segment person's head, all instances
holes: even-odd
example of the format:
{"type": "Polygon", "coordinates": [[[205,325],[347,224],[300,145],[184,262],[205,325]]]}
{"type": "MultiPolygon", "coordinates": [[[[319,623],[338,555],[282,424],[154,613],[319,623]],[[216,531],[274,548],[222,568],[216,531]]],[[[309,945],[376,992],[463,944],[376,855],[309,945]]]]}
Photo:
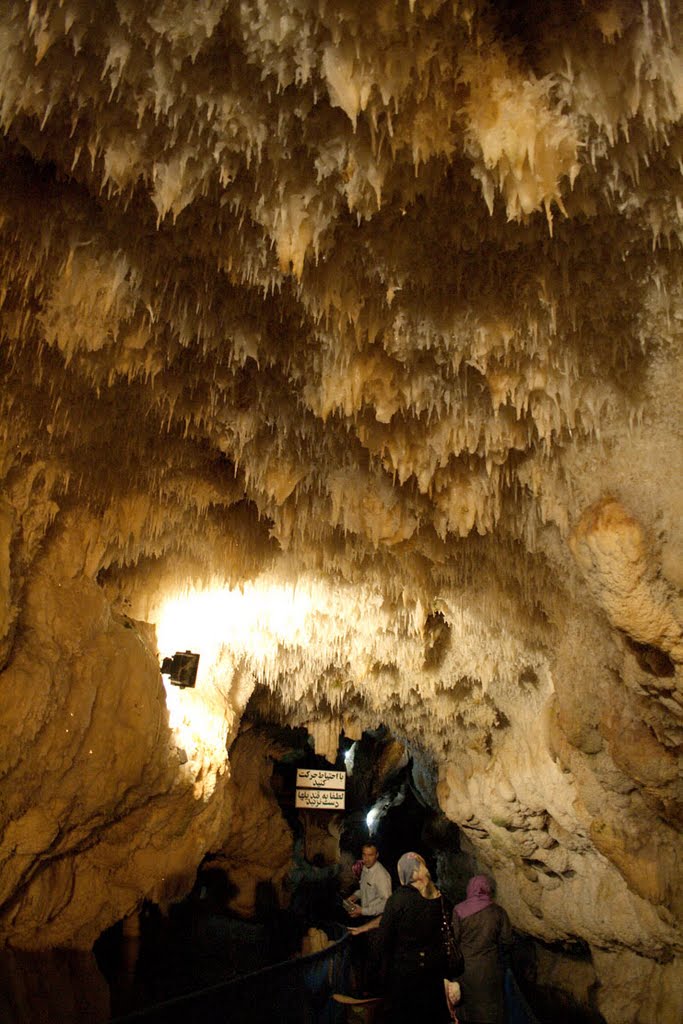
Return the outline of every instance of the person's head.
{"type": "Polygon", "coordinates": [[[414,852],[407,852],[398,860],[397,870],[400,881],[402,885],[406,885],[420,881],[427,882],[431,877],[428,869],[423,857],[419,854],[414,852]]]}
{"type": "Polygon", "coordinates": [[[361,859],[363,867],[369,869],[375,864],[378,859],[378,850],[376,844],[364,844],[362,848],[361,859]]]}
{"type": "Polygon", "coordinates": [[[487,897],[492,900],[494,893],[494,887],[492,879],[485,875],[478,875],[471,878],[468,883],[466,894],[468,899],[479,897],[487,897]]]}

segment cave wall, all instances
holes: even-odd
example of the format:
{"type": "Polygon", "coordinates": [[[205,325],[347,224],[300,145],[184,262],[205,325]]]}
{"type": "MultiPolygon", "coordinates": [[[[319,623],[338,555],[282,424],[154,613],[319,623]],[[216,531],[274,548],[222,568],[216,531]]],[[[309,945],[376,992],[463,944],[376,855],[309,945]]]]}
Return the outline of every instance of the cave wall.
{"type": "Polygon", "coordinates": [[[349,736],[381,723],[438,761],[440,803],[495,874],[514,925],[545,941],[584,940],[591,950],[600,1010],[608,1021],[678,1021],[683,1013],[680,921],[683,560],[682,290],[683,15],[676,5],[617,0],[571,6],[426,0],[396,4],[300,0],[172,2],[11,0],[0,9],[0,267],[0,730],[0,940],[22,949],[90,945],[97,934],[147,898],[164,903],[187,892],[203,854],[226,843],[236,820],[228,750],[255,685],[271,688],[285,724],[307,726],[321,752],[333,757],[340,728],[349,736]],[[201,643],[201,679],[195,692],[163,687],[158,656],[201,643]]]}
{"type": "Polygon", "coordinates": [[[220,748],[182,749],[183,738],[172,730],[152,631],[113,611],[98,585],[59,557],[65,551],[75,551],[79,543],[64,533],[51,556],[40,558],[24,591],[20,623],[10,662],[0,676],[3,702],[3,764],[0,801],[3,807],[2,860],[2,941],[27,950],[62,946],[89,947],[105,927],[136,909],[143,896],[165,905],[188,889],[205,848],[205,836],[215,834],[232,806],[224,738],[220,748]]]}

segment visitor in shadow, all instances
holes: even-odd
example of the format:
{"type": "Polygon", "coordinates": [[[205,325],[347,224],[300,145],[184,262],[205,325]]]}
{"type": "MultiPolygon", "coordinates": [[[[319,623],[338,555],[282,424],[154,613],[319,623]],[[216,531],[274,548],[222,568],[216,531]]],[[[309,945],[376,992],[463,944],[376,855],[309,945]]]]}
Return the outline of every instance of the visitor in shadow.
{"type": "Polygon", "coordinates": [[[255,888],[254,918],[257,923],[262,927],[264,936],[264,959],[267,964],[279,963],[292,957],[300,948],[302,936],[302,924],[293,912],[281,908],[274,885],[269,881],[259,881],[255,888]]]}
{"type": "Polygon", "coordinates": [[[505,964],[512,942],[512,930],[508,914],[493,900],[494,884],[488,876],[479,875],[470,879],[465,900],[455,906],[452,919],[454,937],[464,956],[465,966],[463,975],[458,979],[461,987],[461,1002],[458,1007],[458,1019],[465,1024],[505,1024],[504,994],[504,976],[505,964]]]}
{"type": "Polygon", "coordinates": [[[336,914],[339,880],[338,882],[339,864],[326,864],[323,855],[318,852],[309,863],[305,855],[303,838],[298,838],[295,843],[293,854],[293,862],[288,881],[291,897],[290,907],[305,927],[327,923],[335,918],[336,914]]]}

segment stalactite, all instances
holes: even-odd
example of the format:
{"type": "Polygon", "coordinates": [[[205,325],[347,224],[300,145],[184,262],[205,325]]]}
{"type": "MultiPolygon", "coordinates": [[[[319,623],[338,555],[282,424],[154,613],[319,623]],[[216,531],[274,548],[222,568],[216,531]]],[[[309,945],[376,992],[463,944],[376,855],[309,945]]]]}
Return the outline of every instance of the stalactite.
{"type": "MultiPolygon", "coordinates": [[[[667,2],[496,5],[489,2],[264,0],[146,3],[106,0],[97,16],[79,0],[9,0],[0,11],[0,236],[0,684],[34,664],[37,692],[59,695],[47,726],[62,743],[66,676],[86,721],[92,696],[109,697],[41,616],[39,595],[53,607],[81,581],[100,618],[65,619],[85,650],[134,631],[109,615],[99,598],[162,629],[168,597],[240,592],[265,615],[238,635],[223,612],[202,692],[166,695],[172,722],[149,757],[155,781],[189,824],[178,862],[196,855],[229,803],[227,747],[255,683],[271,688],[290,724],[306,725],[331,755],[335,731],[351,708],[355,730],[383,723],[441,760],[441,802],[500,878],[517,923],[550,943],[580,932],[600,955],[623,948],[659,964],[683,946],[661,903],[674,900],[675,795],[666,772],[680,741],[680,423],[680,324],[683,317],[682,12],[667,2]],[[438,611],[451,638],[439,665],[426,657],[425,625],[438,611]],[[614,922],[597,921],[590,896],[596,879],[618,909],[614,922]],[[662,776],[644,771],[639,749],[650,750],[662,776]],[[657,867],[644,872],[640,849],[657,850],[657,867]],[[273,593],[281,596],[280,623],[265,614],[273,593]],[[279,628],[308,602],[292,636],[279,628]],[[30,647],[39,634],[54,663],[30,647]],[[612,534],[595,508],[614,511],[612,534]]],[[[67,916],[31,918],[31,885],[17,919],[29,944],[49,926],[60,941],[93,939],[61,882],[67,916]]],[[[129,911],[126,866],[113,855],[117,913],[129,911]]],[[[8,788],[8,831],[25,828],[11,777],[0,774],[8,788]]],[[[155,674],[144,636],[128,653],[137,670],[155,674]]],[[[661,980],[672,1022],[681,1007],[661,980]]]]}

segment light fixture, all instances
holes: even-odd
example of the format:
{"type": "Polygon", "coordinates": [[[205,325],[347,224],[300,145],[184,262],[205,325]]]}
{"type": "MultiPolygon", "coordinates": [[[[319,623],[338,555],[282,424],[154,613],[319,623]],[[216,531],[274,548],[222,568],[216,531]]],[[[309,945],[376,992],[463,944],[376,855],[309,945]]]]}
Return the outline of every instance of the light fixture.
{"type": "Polygon", "coordinates": [[[187,688],[195,686],[200,655],[189,651],[176,652],[172,658],[168,657],[163,659],[161,667],[161,674],[170,677],[170,682],[174,685],[183,688],[187,688]]]}
{"type": "Polygon", "coordinates": [[[373,834],[375,825],[380,816],[380,812],[377,807],[373,807],[366,816],[366,823],[369,833],[373,834]]]}
{"type": "Polygon", "coordinates": [[[351,777],[353,773],[356,749],[357,744],[354,741],[344,754],[344,759],[346,771],[348,776],[351,777]]]}

